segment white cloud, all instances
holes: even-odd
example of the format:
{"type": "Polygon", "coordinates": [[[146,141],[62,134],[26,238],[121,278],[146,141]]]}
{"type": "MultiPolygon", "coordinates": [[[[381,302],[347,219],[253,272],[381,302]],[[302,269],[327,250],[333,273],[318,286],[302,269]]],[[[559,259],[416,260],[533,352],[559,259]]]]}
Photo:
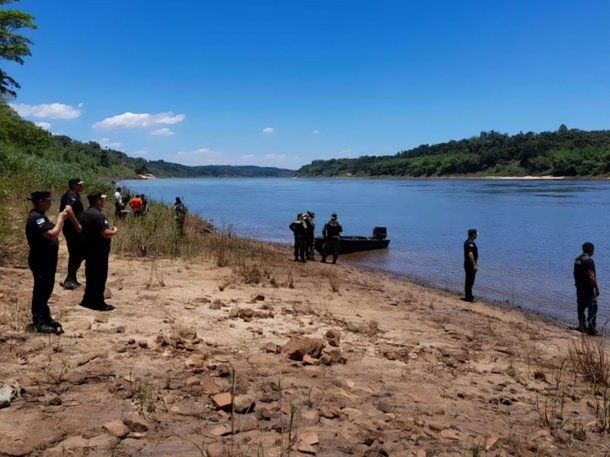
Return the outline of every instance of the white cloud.
{"type": "Polygon", "coordinates": [[[275,133],[275,129],[271,127],[267,127],[262,129],[262,133],[267,134],[273,134],[275,133]]]}
{"type": "Polygon", "coordinates": [[[61,103],[52,103],[48,104],[40,104],[36,105],[20,104],[9,104],[21,117],[32,117],[40,119],[56,119],[69,120],[77,118],[81,115],[80,106],[76,107],[61,103]]]}
{"type": "Polygon", "coordinates": [[[165,127],[153,131],[152,130],[151,135],[158,136],[170,136],[174,135],[174,132],[170,129],[165,127]]]}
{"type": "Polygon", "coordinates": [[[125,112],[125,113],[106,118],[93,124],[93,128],[100,129],[114,129],[145,128],[154,128],[163,125],[172,125],[183,121],[187,117],[183,114],[175,114],[172,112],[164,112],[155,114],[145,113],[137,113],[125,112]]]}
{"type": "Polygon", "coordinates": [[[312,135],[317,135],[319,134],[319,130],[313,130],[312,133],[312,135]]]}
{"type": "Polygon", "coordinates": [[[34,124],[41,128],[48,131],[51,131],[52,126],[50,123],[41,121],[42,122],[37,122],[34,124]]]}
{"type": "Polygon", "coordinates": [[[102,148],[109,149],[117,149],[121,147],[123,143],[117,142],[113,142],[108,138],[100,138],[102,139],[95,140],[102,148]]]}

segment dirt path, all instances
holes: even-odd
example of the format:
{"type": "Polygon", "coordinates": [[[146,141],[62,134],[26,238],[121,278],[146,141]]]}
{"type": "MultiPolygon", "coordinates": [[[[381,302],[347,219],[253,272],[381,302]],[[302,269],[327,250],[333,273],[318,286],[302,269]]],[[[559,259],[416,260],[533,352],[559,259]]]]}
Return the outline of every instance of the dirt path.
{"type": "Polygon", "coordinates": [[[42,336],[22,331],[28,320],[31,279],[28,270],[0,269],[0,382],[16,381],[21,387],[21,395],[0,412],[0,455],[91,456],[201,456],[244,455],[395,456],[610,455],[610,439],[599,431],[601,418],[595,413],[601,398],[564,364],[570,342],[578,342],[579,335],[533,316],[480,303],[466,304],[454,296],[356,269],[310,263],[304,266],[285,260],[273,268],[260,284],[247,284],[229,268],[219,268],[210,261],[128,260],[112,258],[108,285],[115,311],[100,314],[77,306],[83,291],[65,291],[57,287],[52,298],[53,314],[62,321],[66,333],[60,337],[42,336]],[[231,390],[236,394],[231,407],[231,390]]]}

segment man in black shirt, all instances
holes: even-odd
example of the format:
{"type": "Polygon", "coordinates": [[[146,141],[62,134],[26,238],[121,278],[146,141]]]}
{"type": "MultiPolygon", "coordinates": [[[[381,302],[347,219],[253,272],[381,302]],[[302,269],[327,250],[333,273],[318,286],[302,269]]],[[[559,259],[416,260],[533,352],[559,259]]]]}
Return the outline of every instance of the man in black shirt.
{"type": "Polygon", "coordinates": [[[47,191],[39,191],[31,193],[31,199],[33,207],[28,216],[26,226],[26,236],[29,247],[28,263],[33,275],[34,281],[32,300],[32,313],[33,325],[39,333],[62,333],[61,325],[51,317],[48,301],[53,291],[57,264],[59,243],[58,237],[68,213],[64,210],[58,214],[56,225],[49,220],[45,213],[51,207],[52,201],[51,193],[47,191]]]}
{"type": "Polygon", "coordinates": [[[77,272],[83,260],[83,250],[81,233],[82,229],[79,219],[84,210],[80,195],[82,191],[84,182],[78,178],[73,178],[69,180],[69,190],[61,197],[60,211],[67,210],[67,218],[64,224],[63,233],[66,240],[69,255],[67,276],[61,284],[64,289],[72,290],[77,288],[81,285],[77,280],[77,272]]]}
{"type": "Polygon", "coordinates": [[[592,335],[596,335],[596,318],[598,306],[597,301],[599,294],[599,289],[596,277],[595,264],[592,258],[594,251],[594,245],[589,242],[585,242],[582,247],[583,253],[575,259],[573,272],[577,294],[577,311],[580,331],[592,335]],[[587,311],[587,315],[585,318],[585,311],[587,311]]]}
{"type": "Polygon", "coordinates": [[[294,257],[296,261],[306,262],[305,256],[306,240],[307,223],[304,221],[302,213],[298,213],[296,220],[292,222],[289,226],[294,235],[294,257]]]}
{"type": "Polygon", "coordinates": [[[90,207],[83,212],[81,220],[84,250],[86,265],[85,264],[86,286],[84,295],[80,306],[101,311],[109,311],[115,308],[105,302],[104,294],[108,271],[108,260],[110,249],[111,239],[119,231],[114,225],[112,229],[102,211],[105,197],[101,192],[94,192],[87,196],[90,207]]]}
{"type": "Polygon", "coordinates": [[[315,223],[314,221],[315,217],[315,213],[312,211],[307,211],[307,220],[306,243],[306,256],[307,260],[315,260],[315,223]]]}
{"type": "Polygon", "coordinates": [[[333,254],[333,259],[332,263],[335,264],[338,258],[340,243],[340,235],[343,230],[341,224],[338,222],[336,213],[332,213],[331,218],[324,226],[322,231],[324,239],[324,245],[321,263],[326,263],[326,259],[329,254],[333,254]]]}
{"type": "Polygon", "coordinates": [[[474,302],[475,300],[472,292],[472,288],[474,284],[477,271],[478,271],[478,249],[475,240],[478,234],[476,229],[468,229],[468,238],[464,243],[464,259],[465,281],[465,295],[464,300],[468,302],[474,302]]]}

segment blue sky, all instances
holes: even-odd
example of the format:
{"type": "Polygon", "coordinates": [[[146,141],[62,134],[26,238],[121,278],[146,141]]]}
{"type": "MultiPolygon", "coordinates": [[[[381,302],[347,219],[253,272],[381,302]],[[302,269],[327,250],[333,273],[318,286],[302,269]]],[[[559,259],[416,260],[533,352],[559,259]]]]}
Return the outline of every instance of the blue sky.
{"type": "Polygon", "coordinates": [[[421,144],[473,136],[486,129],[507,132],[554,130],[563,122],[573,129],[610,129],[610,5],[602,1],[402,1],[394,0],[226,1],[178,0],[171,2],[132,0],[23,0],[18,7],[35,15],[39,29],[29,34],[35,43],[24,67],[9,65],[7,71],[23,85],[14,103],[24,116],[62,134],[82,140],[95,140],[133,155],[191,164],[256,164],[295,168],[314,159],[389,154],[421,144]]]}

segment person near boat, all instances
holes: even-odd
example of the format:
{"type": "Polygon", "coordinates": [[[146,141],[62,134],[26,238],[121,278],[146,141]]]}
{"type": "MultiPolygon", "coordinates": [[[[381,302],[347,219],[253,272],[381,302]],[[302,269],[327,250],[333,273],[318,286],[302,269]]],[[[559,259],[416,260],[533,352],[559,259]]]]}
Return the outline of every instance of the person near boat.
{"type": "Polygon", "coordinates": [[[296,219],[288,226],[293,233],[294,237],[294,260],[297,261],[306,262],[305,253],[306,243],[306,239],[307,223],[303,217],[303,213],[299,212],[296,219]]]}
{"type": "Polygon", "coordinates": [[[337,218],[337,213],[332,213],[329,221],[325,224],[323,229],[324,245],[321,263],[326,263],[327,256],[332,255],[334,260],[331,262],[335,265],[338,258],[340,242],[340,234],[342,233],[343,229],[337,218]]]}

